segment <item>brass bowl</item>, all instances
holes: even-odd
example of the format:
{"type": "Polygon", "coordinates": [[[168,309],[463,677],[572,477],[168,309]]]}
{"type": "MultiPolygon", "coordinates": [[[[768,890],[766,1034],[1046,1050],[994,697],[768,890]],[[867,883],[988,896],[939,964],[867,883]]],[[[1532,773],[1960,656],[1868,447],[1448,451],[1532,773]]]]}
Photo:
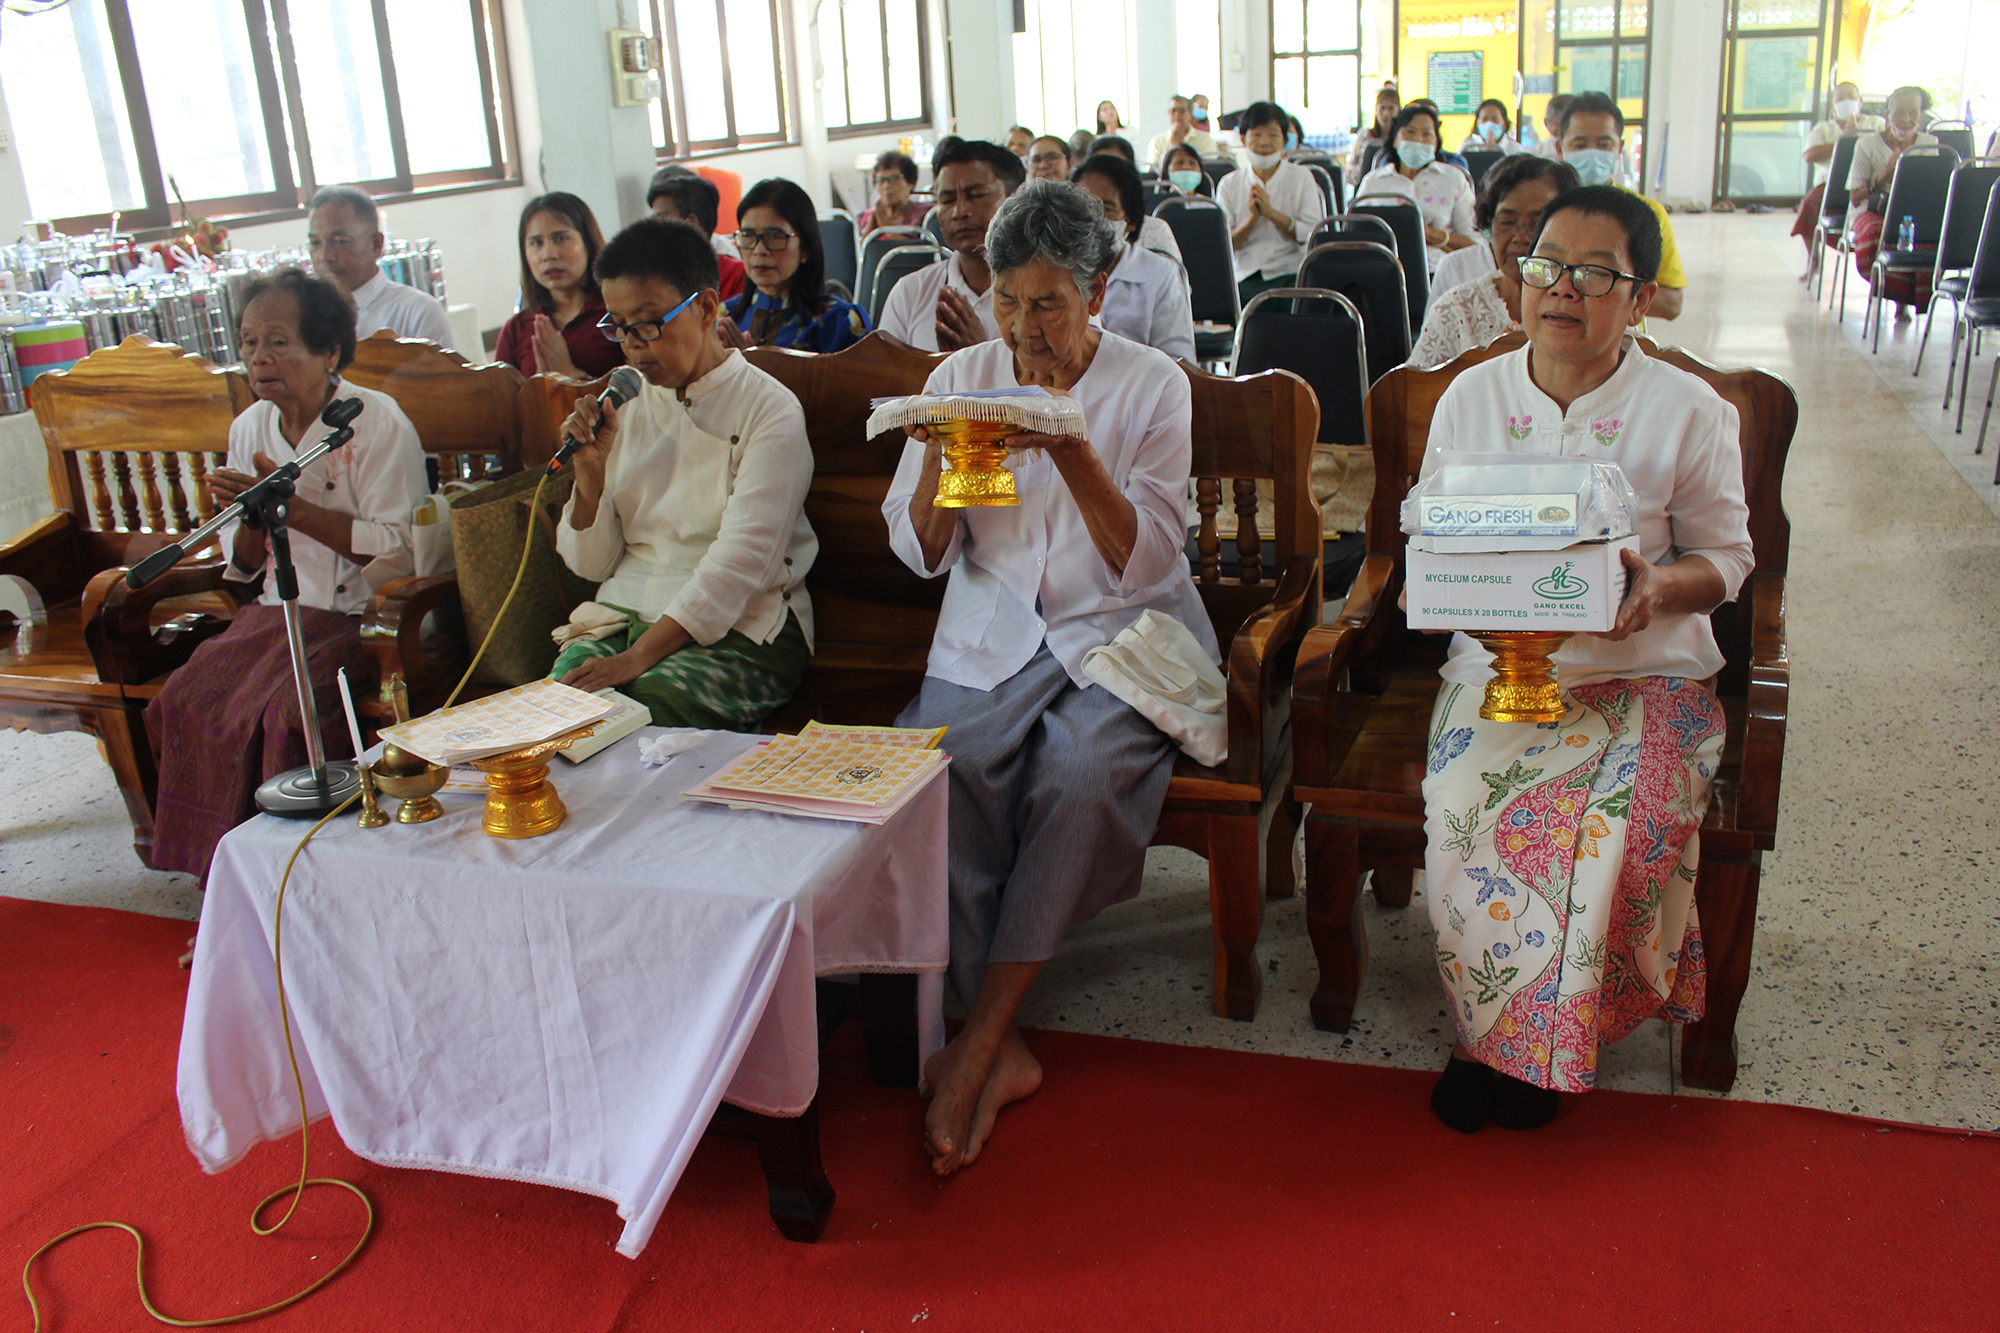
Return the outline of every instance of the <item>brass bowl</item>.
{"type": "Polygon", "coordinates": [[[940,477],[935,506],[942,508],[1012,506],[1020,504],[1014,474],[1004,466],[1008,451],[1001,442],[1021,429],[1006,421],[974,421],[963,417],[930,424],[925,429],[943,439],[947,469],[940,477]]]}
{"type": "Polygon", "coordinates": [[[548,756],[594,734],[600,723],[592,723],[531,747],[472,761],[473,766],[485,772],[488,791],[482,827],[490,836],[511,839],[531,838],[554,831],[566,819],[566,808],[555,788],[548,781],[548,756]]]}
{"type": "Polygon", "coordinates": [[[1558,672],[1550,658],[1571,635],[1567,632],[1531,631],[1467,632],[1493,655],[1493,676],[1487,683],[1478,716],[1500,722],[1540,723],[1561,721],[1567,710],[1562,700],[1558,672]]]}
{"type": "Polygon", "coordinates": [[[423,823],[438,817],[444,812],[434,793],[443,787],[449,776],[449,767],[432,763],[414,773],[384,773],[378,764],[374,772],[375,783],[382,795],[402,801],[396,816],[397,822],[404,824],[423,823]]]}

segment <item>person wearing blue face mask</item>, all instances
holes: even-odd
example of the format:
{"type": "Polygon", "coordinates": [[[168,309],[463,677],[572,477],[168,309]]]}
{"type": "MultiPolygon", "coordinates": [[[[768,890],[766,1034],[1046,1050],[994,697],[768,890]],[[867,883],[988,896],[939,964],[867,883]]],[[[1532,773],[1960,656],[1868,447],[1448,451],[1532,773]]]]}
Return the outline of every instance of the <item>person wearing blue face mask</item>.
{"type": "MultiPolygon", "coordinates": [[[[1578,94],[1563,113],[1558,142],[1559,156],[1575,170],[1583,186],[1610,184],[1622,189],[1615,179],[1624,149],[1625,117],[1614,100],[1599,91],[1578,94]]],[[[1655,214],[1662,234],[1662,252],[1657,280],[1659,288],[1646,316],[1668,321],[1680,315],[1687,280],[1666,210],[1654,200],[1638,194],[1655,214]]]]}
{"type": "Polygon", "coordinates": [[[1460,148],[1460,153],[1497,151],[1510,155],[1522,152],[1522,146],[1512,133],[1511,119],[1506,105],[1498,99],[1487,99],[1480,103],[1476,111],[1473,132],[1467,136],[1460,148]]]}
{"type": "Polygon", "coordinates": [[[1159,162],[1158,175],[1172,184],[1182,196],[1211,195],[1212,190],[1198,154],[1193,148],[1183,144],[1170,148],[1159,162]]]}
{"type": "Polygon", "coordinates": [[[1434,272],[1446,253],[1475,245],[1474,226],[1475,195],[1466,172],[1436,160],[1441,122],[1436,112],[1422,103],[1413,103],[1405,107],[1391,125],[1388,140],[1393,157],[1363,178],[1357,191],[1357,200],[1370,194],[1399,196],[1415,201],[1423,217],[1428,271],[1434,272]]]}

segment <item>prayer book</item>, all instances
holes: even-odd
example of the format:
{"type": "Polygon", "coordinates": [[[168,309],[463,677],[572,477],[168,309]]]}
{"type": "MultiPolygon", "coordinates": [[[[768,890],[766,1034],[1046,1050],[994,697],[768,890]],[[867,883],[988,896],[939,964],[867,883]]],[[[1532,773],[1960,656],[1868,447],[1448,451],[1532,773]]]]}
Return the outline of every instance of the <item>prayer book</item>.
{"type": "Polygon", "coordinates": [[[934,749],[947,730],[943,727],[927,729],[886,726],[857,726],[809,721],[800,730],[799,735],[809,737],[826,736],[873,741],[882,744],[934,749]]]}
{"type": "Polygon", "coordinates": [[[751,748],[709,778],[686,789],[685,797],[744,809],[877,824],[885,822],[950,761],[942,751],[920,744],[892,743],[830,730],[794,736],[780,736],[751,748]]]}
{"type": "Polygon", "coordinates": [[[607,716],[591,735],[558,752],[565,759],[573,763],[580,763],[651,723],[651,709],[611,688],[595,691],[596,696],[616,705],[616,710],[607,716]]]}
{"type": "Polygon", "coordinates": [[[497,694],[382,729],[382,740],[436,764],[456,765],[534,746],[610,716],[618,707],[613,701],[546,678],[497,694]]]}

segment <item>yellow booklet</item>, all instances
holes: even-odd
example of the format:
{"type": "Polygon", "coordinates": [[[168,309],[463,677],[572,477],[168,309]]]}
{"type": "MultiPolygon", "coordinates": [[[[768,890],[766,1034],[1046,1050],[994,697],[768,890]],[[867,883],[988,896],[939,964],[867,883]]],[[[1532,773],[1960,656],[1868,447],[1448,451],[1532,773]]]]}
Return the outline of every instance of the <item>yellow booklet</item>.
{"type": "Polygon", "coordinates": [[[822,731],[814,735],[778,736],[743,753],[713,776],[687,789],[683,794],[691,799],[775,812],[874,823],[884,822],[948,763],[948,757],[936,748],[852,737],[838,732],[822,731]]]}

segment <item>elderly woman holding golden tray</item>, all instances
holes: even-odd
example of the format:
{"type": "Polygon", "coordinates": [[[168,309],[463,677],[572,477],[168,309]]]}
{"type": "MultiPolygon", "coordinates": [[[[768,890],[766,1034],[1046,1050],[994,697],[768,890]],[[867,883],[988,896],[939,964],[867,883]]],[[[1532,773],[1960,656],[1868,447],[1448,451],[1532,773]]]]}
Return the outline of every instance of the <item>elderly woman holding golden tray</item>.
{"type": "MultiPolygon", "coordinates": [[[[1175,745],[1136,711],[1085,676],[1082,660],[1152,608],[1186,625],[1215,661],[1216,643],[1182,552],[1184,499],[1191,465],[1191,392],[1184,371],[1168,356],[1091,324],[1122,251],[1122,238],[1090,196],[1065,182],[1029,181],[996,213],[986,239],[1000,339],[957,352],[934,371],[925,391],[943,396],[998,390],[1055,397],[1082,410],[1083,433],[1020,432],[1005,436],[1019,503],[956,505],[943,498],[944,434],[916,425],[883,507],[894,550],[919,575],[950,577],[921,692],[899,720],[904,727],[947,727],[942,746],[950,755],[951,980],[970,1011],[965,1028],[925,1066],[932,1097],[925,1136],[936,1172],[947,1175],[979,1157],[1001,1107],[1037,1089],[1042,1072],[1013,1022],[1021,1001],[1068,928],[1135,894],[1172,771],[1175,745]]],[[[1020,410],[1033,421],[1051,400],[1032,396],[1020,410]]]]}
{"type": "Polygon", "coordinates": [[[1705,974],[1693,893],[1703,817],[1723,740],[1724,716],[1708,681],[1723,665],[1706,613],[1733,596],[1753,565],[1735,411],[1698,378],[1647,357],[1632,336],[1654,297],[1662,243],[1658,222],[1642,199],[1605,186],[1560,194],[1544,207],[1532,255],[1519,261],[1527,348],[1466,369],[1447,388],[1433,418],[1424,467],[1427,476],[1444,450],[1566,455],[1618,463],[1637,497],[1637,551],[1625,550],[1626,593],[1609,632],[1573,636],[1552,656],[1563,686],[1559,721],[1489,721],[1478,715],[1491,658],[1469,635],[1455,635],[1431,724],[1426,800],[1426,895],[1437,934],[1438,966],[1457,1031],[1457,1044],[1431,1099],[1440,1120],[1468,1133],[1490,1120],[1510,1129],[1540,1126],[1555,1116],[1560,1094],[1594,1086],[1600,1042],[1618,1040],[1652,1017],[1691,1022],[1703,1014],[1705,974]]]}

